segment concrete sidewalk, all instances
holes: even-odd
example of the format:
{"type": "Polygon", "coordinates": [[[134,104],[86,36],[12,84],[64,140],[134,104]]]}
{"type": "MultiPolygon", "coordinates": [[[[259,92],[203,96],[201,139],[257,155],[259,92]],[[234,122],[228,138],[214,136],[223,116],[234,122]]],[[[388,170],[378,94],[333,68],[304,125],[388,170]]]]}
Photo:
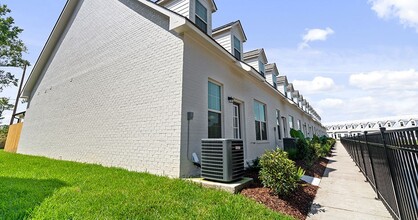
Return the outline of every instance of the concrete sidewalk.
{"type": "Polygon", "coordinates": [[[337,142],[337,143],[333,152],[333,156],[328,158],[330,161],[327,166],[324,176],[321,181],[316,197],[313,202],[310,214],[307,219],[312,220],[319,219],[323,220],[332,219],[347,219],[351,220],[358,219],[365,219],[369,220],[376,219],[392,219],[389,213],[386,209],[381,201],[375,199],[376,195],[374,191],[367,181],[365,183],[365,178],[358,168],[352,160],[341,143],[337,142]]]}

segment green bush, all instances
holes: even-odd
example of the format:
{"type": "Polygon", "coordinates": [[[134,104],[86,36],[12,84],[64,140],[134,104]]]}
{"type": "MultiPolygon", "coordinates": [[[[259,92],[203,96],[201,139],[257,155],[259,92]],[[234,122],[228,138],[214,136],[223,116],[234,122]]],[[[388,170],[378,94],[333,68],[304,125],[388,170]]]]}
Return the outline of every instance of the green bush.
{"type": "Polygon", "coordinates": [[[298,130],[291,129],[290,133],[292,137],[296,139],[297,153],[296,160],[303,160],[309,167],[313,165],[313,164],[317,159],[317,151],[318,151],[314,144],[315,140],[314,141],[310,139],[305,137],[302,131],[298,130]]]}
{"type": "Polygon", "coordinates": [[[294,152],[288,157],[293,160],[303,160],[310,168],[318,158],[327,156],[331,149],[335,145],[335,140],[331,138],[325,136],[319,137],[314,135],[312,139],[305,137],[302,131],[298,130],[291,129],[290,133],[292,137],[296,139],[297,152],[295,157],[294,152]]]}
{"type": "Polygon", "coordinates": [[[0,149],[4,149],[5,144],[7,137],[9,126],[7,125],[2,125],[4,126],[0,126],[0,149]]]}
{"type": "Polygon", "coordinates": [[[290,148],[292,149],[288,149],[286,152],[288,153],[288,158],[294,161],[299,159],[299,157],[298,153],[299,153],[297,148],[290,148]]]}
{"type": "Polygon", "coordinates": [[[268,151],[261,157],[260,162],[261,167],[260,174],[260,179],[265,187],[271,188],[276,194],[280,195],[285,196],[297,189],[299,180],[304,173],[304,171],[296,168],[295,164],[292,160],[288,159],[287,153],[280,149],[277,149],[273,151],[268,151]]]}
{"type": "Polygon", "coordinates": [[[250,162],[246,162],[248,166],[247,167],[246,169],[249,171],[259,171],[261,169],[260,162],[260,158],[258,157],[256,158],[250,162]]]}

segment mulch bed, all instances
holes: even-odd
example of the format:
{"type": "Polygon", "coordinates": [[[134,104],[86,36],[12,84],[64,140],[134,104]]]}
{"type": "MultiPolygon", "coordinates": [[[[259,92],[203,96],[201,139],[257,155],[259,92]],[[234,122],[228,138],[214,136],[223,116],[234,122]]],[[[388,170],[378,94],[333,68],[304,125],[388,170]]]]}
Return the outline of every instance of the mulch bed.
{"type": "Polygon", "coordinates": [[[306,172],[305,171],[305,175],[312,176],[317,178],[321,178],[325,170],[328,163],[328,159],[324,158],[321,158],[316,161],[316,162],[310,169],[303,160],[301,160],[295,161],[296,166],[303,168],[306,172]]]}
{"type": "MultiPolygon", "coordinates": [[[[296,191],[287,197],[280,197],[276,195],[268,188],[264,188],[261,182],[258,177],[258,171],[247,171],[246,176],[254,179],[254,183],[248,188],[241,191],[241,194],[267,206],[268,207],[273,210],[292,216],[297,219],[305,219],[310,210],[313,201],[315,197],[318,187],[302,182],[296,191]]],[[[306,171],[305,175],[314,176],[320,178],[323,174],[325,170],[328,160],[324,158],[321,158],[313,165],[311,169],[305,169],[307,165],[300,161],[296,162],[296,166],[302,166],[306,171]]]]}

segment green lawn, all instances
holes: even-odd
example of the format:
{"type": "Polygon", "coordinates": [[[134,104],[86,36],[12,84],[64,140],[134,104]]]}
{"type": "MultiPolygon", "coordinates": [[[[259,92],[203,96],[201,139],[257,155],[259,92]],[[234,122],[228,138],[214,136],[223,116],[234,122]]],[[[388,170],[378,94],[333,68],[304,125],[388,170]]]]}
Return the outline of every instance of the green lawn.
{"type": "Polygon", "coordinates": [[[100,166],[53,160],[45,158],[13,154],[0,151],[0,219],[292,219],[274,212],[240,195],[232,195],[220,191],[203,188],[197,185],[181,180],[165,178],[143,173],[137,173],[115,168],[107,168],[100,166]]]}

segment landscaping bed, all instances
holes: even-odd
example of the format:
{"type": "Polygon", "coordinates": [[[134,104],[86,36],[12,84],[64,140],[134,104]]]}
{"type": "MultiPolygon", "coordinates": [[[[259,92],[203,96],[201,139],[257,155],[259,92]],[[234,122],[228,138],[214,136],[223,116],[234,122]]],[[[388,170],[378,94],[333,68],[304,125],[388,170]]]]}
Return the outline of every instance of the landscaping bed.
{"type": "Polygon", "coordinates": [[[319,178],[321,178],[322,177],[328,163],[328,159],[324,158],[319,158],[313,165],[313,166],[309,168],[309,166],[303,160],[299,160],[295,161],[296,166],[303,168],[305,171],[305,175],[314,177],[319,178]]]}
{"type": "MultiPolygon", "coordinates": [[[[254,200],[262,204],[275,211],[289,215],[297,219],[305,219],[310,210],[311,206],[316,194],[318,187],[301,181],[296,191],[285,197],[275,195],[271,189],[263,187],[263,186],[259,178],[258,171],[253,170],[251,171],[247,171],[246,176],[254,179],[254,183],[248,188],[241,191],[241,194],[254,200]]],[[[303,161],[297,161],[295,165],[303,167],[306,171],[305,175],[313,176],[319,178],[321,178],[326,168],[328,160],[325,158],[319,158],[310,169],[303,161]]]]}

